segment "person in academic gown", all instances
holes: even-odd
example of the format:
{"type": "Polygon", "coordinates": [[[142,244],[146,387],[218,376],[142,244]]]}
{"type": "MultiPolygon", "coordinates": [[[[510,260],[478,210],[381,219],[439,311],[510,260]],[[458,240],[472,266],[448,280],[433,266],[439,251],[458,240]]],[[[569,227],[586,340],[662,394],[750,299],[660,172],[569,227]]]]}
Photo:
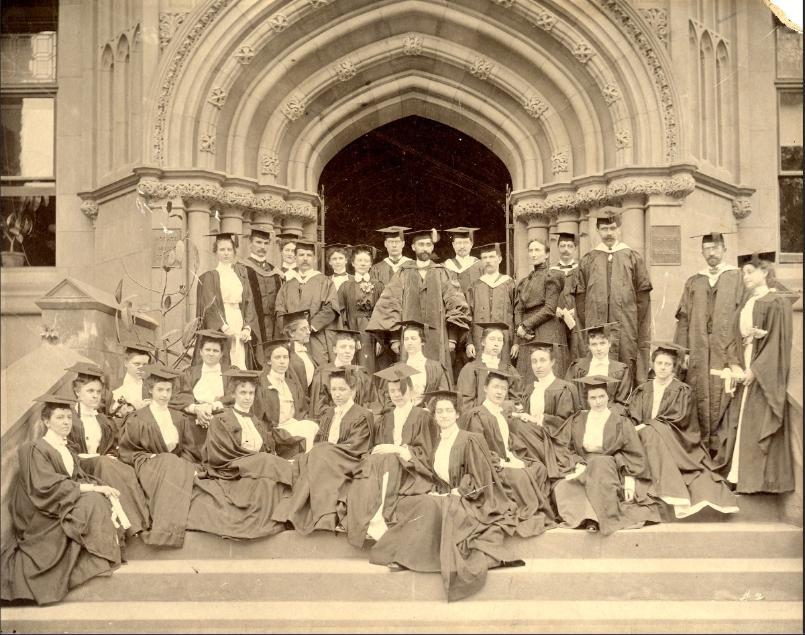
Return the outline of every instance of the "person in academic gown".
{"type": "Polygon", "coordinates": [[[196,333],[196,342],[199,352],[196,356],[200,362],[190,366],[179,376],[177,392],[172,395],[170,407],[181,411],[188,415],[184,451],[190,455],[195,463],[201,463],[208,427],[215,413],[222,411],[225,405],[231,405],[231,400],[226,400],[223,373],[232,366],[222,361],[224,350],[228,337],[219,331],[201,330],[196,333]]]}
{"type": "MultiPolygon", "coordinates": [[[[560,343],[561,335],[556,317],[556,310],[561,292],[564,285],[564,276],[560,273],[549,270],[548,258],[549,246],[536,238],[528,242],[528,253],[533,269],[526,277],[518,281],[515,292],[514,311],[514,321],[516,329],[516,344],[523,344],[532,340],[555,343],[560,343]]],[[[532,379],[529,358],[517,354],[517,371],[524,382],[532,379]]]]}
{"type": "Polygon", "coordinates": [[[315,421],[307,419],[308,403],[307,393],[295,374],[290,372],[290,350],[291,342],[287,340],[274,340],[266,344],[267,364],[259,376],[254,405],[255,416],[269,425],[274,439],[276,453],[285,458],[291,458],[302,452],[310,451],[319,427],[315,421]]]}
{"type": "Polygon", "coordinates": [[[790,425],[786,405],[792,346],[792,295],[776,290],[773,275],[774,252],[741,257],[739,261],[748,295],[734,321],[734,332],[727,358],[732,376],[739,384],[725,414],[720,430],[716,464],[728,481],[735,484],[735,492],[745,494],[759,492],[778,493],[794,490],[794,476],[790,425]]]}
{"type": "Polygon", "coordinates": [[[145,497],[132,467],[118,460],[118,440],[115,434],[115,428],[106,416],[98,411],[104,390],[103,371],[100,367],[84,363],[77,363],[67,371],[77,372],[77,377],[71,385],[78,402],[73,412],[73,424],[67,439],[67,448],[78,457],[80,466],[83,471],[117,490],[121,504],[130,524],[126,531],[126,536],[133,536],[150,526],[150,518],[145,497]]]}
{"type": "Polygon", "coordinates": [[[706,268],[686,280],[676,313],[677,322],[674,342],[689,350],[686,379],[694,393],[694,411],[705,448],[716,450],[718,424],[729,401],[721,377],[711,375],[710,371],[728,368],[727,349],[733,337],[734,321],[745,294],[741,273],[737,267],[724,262],[726,250],[723,233],[713,232],[702,236],[702,254],[707,264],[706,268]]]}
{"type": "MultiPolygon", "coordinates": [[[[607,376],[619,381],[606,385],[609,397],[609,407],[616,405],[625,406],[632,390],[632,378],[630,369],[627,365],[611,358],[609,354],[613,323],[592,325],[580,330],[581,334],[586,337],[589,353],[584,357],[575,360],[567,371],[565,378],[570,381],[588,376],[596,375],[607,376]]],[[[574,387],[577,410],[583,409],[582,385],[574,387]]]]}
{"type": "Polygon", "coordinates": [[[317,366],[309,352],[309,345],[311,333],[307,311],[300,311],[284,315],[283,321],[285,325],[283,331],[284,336],[288,338],[291,343],[290,353],[289,374],[295,377],[300,386],[307,392],[311,384],[317,366]]]}
{"type": "Polygon", "coordinates": [[[293,463],[276,455],[274,441],[266,422],[251,413],[259,372],[232,369],[225,372],[234,402],[233,406],[214,416],[209,428],[204,450],[204,470],[195,483],[187,525],[190,530],[202,531],[229,538],[248,539],[272,535],[285,530],[285,523],[272,519],[282,501],[290,497],[293,475],[293,463]]]}
{"type": "Polygon", "coordinates": [[[527,450],[528,455],[536,458],[546,467],[549,479],[556,480],[574,467],[574,458],[570,446],[570,430],[569,419],[575,411],[575,386],[555,376],[554,371],[557,356],[555,352],[560,345],[544,342],[532,341],[522,346],[521,354],[529,356],[534,380],[525,384],[521,403],[511,416],[519,420],[518,433],[527,450]]]}
{"type": "Polygon", "coordinates": [[[578,411],[570,418],[571,438],[571,449],[576,457],[573,471],[566,474],[554,487],[554,497],[563,525],[572,528],[582,527],[609,535],[620,529],[641,527],[647,522],[660,522],[660,514],[657,503],[649,497],[650,475],[644,449],[632,422],[620,409],[609,409],[606,384],[614,379],[601,376],[592,376],[574,380],[585,385],[589,410],[578,411]]]}
{"type": "Polygon", "coordinates": [[[112,573],[121,564],[121,551],[110,502],[118,494],[115,489],[86,474],[80,466],[78,458],[67,448],[67,440],[73,420],[71,399],[53,395],[46,395],[36,400],[43,403],[42,420],[48,431],[43,436],[23,444],[18,449],[19,470],[9,503],[9,514],[14,540],[0,553],[0,600],[32,600],[41,605],[61,601],[70,590],[92,578],[112,573]]]}
{"type": "Polygon", "coordinates": [[[546,466],[534,456],[529,454],[519,432],[521,422],[509,417],[509,413],[503,411],[503,402],[506,398],[512,377],[506,373],[490,369],[484,383],[485,399],[481,404],[464,412],[459,421],[459,427],[483,435],[492,454],[494,462],[502,468],[504,484],[508,487],[507,494],[516,504],[516,535],[527,537],[539,535],[554,525],[554,516],[550,506],[550,487],[546,466]]]}
{"type": "Polygon", "coordinates": [[[284,283],[293,278],[296,274],[297,263],[296,254],[296,242],[299,238],[299,235],[288,233],[279,233],[276,237],[279,241],[280,261],[279,271],[281,278],[281,282],[284,283]]]}
{"type": "MultiPolygon", "coordinates": [[[[340,369],[353,365],[359,339],[361,335],[358,331],[346,329],[330,329],[331,333],[328,338],[333,341],[332,362],[322,365],[316,369],[310,388],[310,416],[315,419],[319,418],[327,408],[333,404],[332,398],[328,391],[330,374],[340,369]]],[[[353,372],[356,382],[354,398],[355,403],[367,408],[376,409],[377,394],[372,379],[364,366],[357,366],[353,372]]]]}
{"type": "Polygon", "coordinates": [[[184,414],[168,407],[179,372],[160,365],[150,365],[145,368],[150,375],[148,381],[152,400],[150,404],[132,414],[127,421],[125,432],[119,447],[120,460],[134,467],[141,485],[146,495],[152,522],[150,530],[141,534],[142,541],[150,545],[170,547],[181,547],[184,539],[196,470],[191,455],[184,450],[187,439],[186,426],[191,425],[184,414]]]}
{"type": "MultiPolygon", "coordinates": [[[[230,232],[219,232],[214,235],[214,252],[218,261],[215,269],[202,273],[198,279],[196,312],[200,329],[220,331],[229,336],[228,345],[224,346],[223,362],[241,368],[254,368],[256,363],[251,353],[255,350],[251,345],[247,348],[247,343],[259,337],[259,328],[255,302],[250,285],[246,265],[235,261],[238,244],[237,234],[230,232]]],[[[198,363],[195,355],[192,363],[198,363]]],[[[200,350],[194,349],[196,357],[200,350]]]]}
{"type": "Polygon", "coordinates": [[[284,315],[304,311],[308,312],[308,322],[311,332],[308,348],[310,356],[317,365],[323,365],[329,361],[328,344],[325,333],[326,329],[333,326],[338,316],[338,303],[335,286],[331,280],[313,268],[315,260],[315,246],[307,241],[297,240],[296,245],[297,268],[295,275],[284,283],[278,294],[276,304],[277,314],[282,317],[282,327],[285,327],[284,315]]]}
{"type": "Polygon", "coordinates": [[[633,383],[638,384],[647,380],[651,332],[650,294],[652,287],[645,262],[642,256],[620,240],[621,208],[608,207],[600,210],[595,224],[602,241],[583,257],[579,265],[575,290],[577,313],[583,327],[606,323],[617,322],[618,326],[612,330],[610,357],[628,365],[633,383]]]}
{"type": "Polygon", "coordinates": [[[558,232],[557,237],[557,247],[559,254],[559,259],[557,263],[550,266],[550,271],[558,272],[564,276],[564,285],[559,297],[556,313],[557,320],[559,324],[560,340],[561,347],[557,349],[557,358],[555,372],[560,377],[564,376],[573,360],[583,357],[586,353],[585,343],[579,332],[579,326],[576,314],[575,295],[576,278],[578,269],[578,263],[576,259],[577,247],[577,235],[570,232],[558,232]]]}
{"type": "Polygon", "coordinates": [[[270,233],[259,228],[252,227],[249,243],[250,254],[245,261],[247,277],[254,303],[256,315],[257,329],[249,343],[257,368],[262,368],[264,363],[264,353],[262,344],[279,336],[276,320],[276,296],[282,284],[283,275],[267,258],[271,243],[271,237],[270,233]]]}
{"type": "MultiPolygon", "coordinates": [[[[385,287],[374,308],[367,330],[375,332],[395,331],[402,322],[412,320],[422,322],[432,327],[425,341],[425,356],[440,362],[447,370],[452,382],[452,361],[451,354],[455,349],[463,331],[468,330],[471,317],[466,300],[458,282],[452,279],[447,270],[441,265],[434,264],[431,260],[435,240],[439,240],[436,230],[419,230],[411,233],[416,261],[403,264],[398,272],[385,287]]],[[[400,341],[392,340],[391,346],[394,353],[399,353],[400,341]]]]}
{"type": "Polygon", "coordinates": [[[349,542],[358,548],[362,547],[367,538],[375,539],[384,533],[399,496],[429,493],[431,488],[430,471],[427,467],[427,457],[431,454],[435,433],[429,412],[413,404],[413,385],[410,378],[420,372],[405,364],[399,363],[375,374],[384,381],[393,408],[387,411],[372,431],[371,452],[365,456],[353,474],[353,480],[348,490],[346,527],[349,542]]]}
{"type": "Polygon", "coordinates": [[[510,377],[508,398],[518,403],[522,396],[522,383],[517,371],[502,354],[508,334],[508,326],[504,323],[481,323],[473,325],[482,329],[482,334],[478,357],[464,366],[458,376],[456,383],[456,390],[459,395],[459,407],[464,412],[482,403],[485,398],[485,380],[490,369],[501,370],[510,377]]]}
{"type": "Polygon", "coordinates": [[[458,428],[457,394],[449,391],[437,391],[426,395],[432,398],[429,406],[439,431],[432,454],[428,457],[427,466],[432,472],[433,487],[428,494],[399,497],[389,528],[370,550],[370,562],[393,568],[427,572],[440,572],[448,602],[470,597],[484,586],[488,569],[497,567],[523,565],[513,555],[509,546],[504,543],[504,536],[514,533],[515,517],[514,504],[507,495],[507,489],[482,435],[458,428]]]}
{"type": "Polygon", "coordinates": [[[146,373],[141,369],[150,363],[155,351],[154,347],[147,343],[127,342],[123,342],[125,359],[124,365],[125,373],[121,385],[112,391],[110,401],[106,406],[106,412],[113,417],[112,421],[115,425],[117,440],[121,437],[125,418],[136,410],[148,405],[150,398],[144,383],[146,373]]]}
{"type": "Polygon", "coordinates": [[[479,247],[478,251],[483,269],[481,275],[468,286],[466,294],[472,317],[472,323],[466,342],[467,359],[476,359],[480,355],[483,329],[479,324],[486,323],[504,323],[508,328],[505,333],[505,341],[499,357],[507,362],[518,353],[511,340],[514,333],[514,313],[515,283],[512,278],[499,272],[502,257],[499,243],[479,247]]]}
{"type": "Polygon", "coordinates": [[[327,255],[326,259],[332,273],[328,276],[333,283],[337,294],[340,288],[349,278],[349,273],[347,269],[347,263],[349,262],[351,251],[351,245],[337,243],[326,245],[327,255]]]}
{"type": "Polygon", "coordinates": [[[369,322],[375,305],[383,290],[383,284],[371,276],[370,269],[374,256],[375,248],[368,245],[357,245],[352,250],[351,260],[354,273],[341,286],[338,292],[338,302],[341,309],[342,326],[346,328],[360,333],[356,364],[364,367],[371,376],[377,368],[376,358],[382,351],[382,342],[378,336],[365,330],[369,322]]]}
{"type": "Polygon", "coordinates": [[[687,517],[709,506],[723,513],[735,513],[739,511],[736,498],[722,477],[710,470],[711,460],[703,444],[695,418],[691,411],[694,406],[693,393],[690,387],[673,376],[686,350],[673,343],[659,343],[652,356],[654,378],[638,386],[629,399],[628,413],[634,424],[644,447],[651,477],[650,495],[661,500],[672,507],[676,518],[687,517]]]}
{"type": "Polygon", "coordinates": [[[311,451],[298,457],[299,476],[294,484],[292,496],[287,506],[287,512],[276,517],[291,522],[297,531],[306,536],[315,530],[336,531],[342,532],[346,530],[343,524],[346,514],[347,489],[353,474],[360,464],[361,459],[369,452],[374,421],[372,412],[354,402],[354,395],[357,384],[354,372],[355,366],[331,372],[329,376],[329,392],[333,399],[334,405],[327,408],[321,417],[319,431],[311,451]]]}

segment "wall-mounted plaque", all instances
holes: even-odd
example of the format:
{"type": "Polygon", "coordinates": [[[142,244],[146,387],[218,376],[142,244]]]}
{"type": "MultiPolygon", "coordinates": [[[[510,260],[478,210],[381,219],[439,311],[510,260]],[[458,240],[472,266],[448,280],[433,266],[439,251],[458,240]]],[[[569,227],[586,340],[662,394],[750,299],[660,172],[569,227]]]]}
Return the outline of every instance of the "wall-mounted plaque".
{"type": "Polygon", "coordinates": [[[181,230],[175,229],[167,233],[161,229],[152,229],[151,249],[152,259],[152,268],[160,268],[163,264],[163,253],[165,255],[175,247],[181,235],[181,230]]]}
{"type": "Polygon", "coordinates": [[[650,265],[681,265],[681,230],[680,226],[675,225],[673,226],[652,226],[650,229],[650,265]]]}

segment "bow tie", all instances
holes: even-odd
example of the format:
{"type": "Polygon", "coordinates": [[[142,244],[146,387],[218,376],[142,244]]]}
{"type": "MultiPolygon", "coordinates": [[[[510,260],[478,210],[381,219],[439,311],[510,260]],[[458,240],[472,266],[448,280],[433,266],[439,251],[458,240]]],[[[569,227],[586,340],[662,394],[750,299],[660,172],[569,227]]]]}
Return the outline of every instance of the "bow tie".
{"type": "Polygon", "coordinates": [[[360,275],[356,274],[355,277],[356,282],[360,283],[361,282],[370,282],[370,276],[367,274],[360,275]]]}
{"type": "Polygon", "coordinates": [[[558,267],[561,269],[565,270],[570,269],[572,269],[574,265],[572,264],[565,265],[560,263],[559,262],[558,267]]]}

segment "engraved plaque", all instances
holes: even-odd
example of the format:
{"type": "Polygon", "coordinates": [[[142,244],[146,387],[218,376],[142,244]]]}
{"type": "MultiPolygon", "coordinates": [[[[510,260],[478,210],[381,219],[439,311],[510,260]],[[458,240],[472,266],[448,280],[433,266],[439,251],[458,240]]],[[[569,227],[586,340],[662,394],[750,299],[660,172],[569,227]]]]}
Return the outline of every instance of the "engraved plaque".
{"type": "Polygon", "coordinates": [[[180,237],[180,230],[173,230],[168,233],[161,229],[152,229],[151,249],[152,259],[152,268],[159,268],[163,266],[163,253],[166,257],[164,262],[167,262],[167,253],[171,251],[176,245],[180,237]]]}
{"type": "Polygon", "coordinates": [[[650,254],[650,264],[655,265],[681,265],[681,230],[680,226],[652,226],[650,236],[651,253],[650,254]]]}

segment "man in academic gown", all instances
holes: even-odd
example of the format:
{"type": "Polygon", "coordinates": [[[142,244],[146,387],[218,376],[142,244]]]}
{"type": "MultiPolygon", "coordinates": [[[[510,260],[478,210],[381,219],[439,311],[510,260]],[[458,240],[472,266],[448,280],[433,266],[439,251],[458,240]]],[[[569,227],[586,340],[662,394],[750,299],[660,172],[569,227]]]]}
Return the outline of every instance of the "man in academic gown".
{"type": "Polygon", "coordinates": [[[371,277],[378,279],[384,286],[388,283],[392,276],[397,273],[402,265],[408,262],[412,262],[412,259],[401,254],[405,244],[404,232],[411,228],[398,226],[390,226],[376,230],[384,235],[384,246],[388,254],[386,258],[372,265],[369,273],[371,277]]]}
{"type": "Polygon", "coordinates": [[[254,359],[259,369],[264,366],[264,356],[262,344],[276,337],[275,323],[276,311],[275,307],[277,294],[282,284],[281,275],[267,259],[268,251],[270,247],[270,233],[253,227],[249,243],[250,253],[245,262],[248,282],[251,289],[257,316],[258,329],[249,343],[253,350],[254,359]]]}
{"type": "Polygon", "coordinates": [[[565,285],[559,299],[556,313],[563,339],[560,343],[566,348],[560,350],[555,371],[559,376],[563,376],[572,361],[584,356],[586,352],[583,339],[580,335],[576,317],[576,310],[574,294],[578,264],[576,260],[577,238],[575,234],[568,232],[559,232],[557,246],[559,254],[559,261],[549,269],[562,273],[565,277],[565,285]]]}
{"type": "Polygon", "coordinates": [[[620,240],[622,208],[607,207],[600,209],[596,219],[596,226],[602,241],[583,257],[579,265],[576,288],[574,292],[578,316],[583,326],[615,322],[619,322],[619,327],[612,330],[610,356],[628,365],[636,384],[644,382],[648,375],[651,327],[650,294],[652,288],[644,258],[620,240]]]}
{"type": "Polygon", "coordinates": [[[310,354],[316,364],[322,365],[329,361],[328,349],[325,331],[337,318],[337,299],[335,287],[332,281],[313,268],[315,260],[315,247],[313,243],[299,239],[296,243],[297,271],[296,275],[282,286],[277,296],[276,309],[279,316],[304,310],[308,311],[311,333],[309,345],[310,354]]]}
{"type": "MultiPolygon", "coordinates": [[[[435,242],[438,238],[438,233],[432,229],[410,232],[416,262],[404,263],[399,272],[389,281],[377,302],[366,330],[378,332],[397,329],[402,321],[414,320],[434,326],[426,340],[424,353],[427,358],[440,361],[445,368],[452,369],[451,356],[463,331],[468,330],[471,317],[466,300],[458,282],[451,279],[447,269],[430,261],[435,242]]],[[[400,341],[392,341],[392,350],[399,355],[400,341]]]]}
{"type": "Polygon", "coordinates": [[[702,254],[708,266],[692,276],[686,281],[676,314],[677,324],[673,342],[690,350],[687,367],[686,383],[692,387],[694,396],[693,414],[697,419],[702,441],[706,448],[715,448],[719,422],[729,400],[721,378],[710,374],[711,369],[720,370],[728,367],[727,348],[732,340],[735,316],[740,308],[745,292],[740,269],[724,262],[726,248],[723,233],[711,232],[702,236],[702,254]]]}

